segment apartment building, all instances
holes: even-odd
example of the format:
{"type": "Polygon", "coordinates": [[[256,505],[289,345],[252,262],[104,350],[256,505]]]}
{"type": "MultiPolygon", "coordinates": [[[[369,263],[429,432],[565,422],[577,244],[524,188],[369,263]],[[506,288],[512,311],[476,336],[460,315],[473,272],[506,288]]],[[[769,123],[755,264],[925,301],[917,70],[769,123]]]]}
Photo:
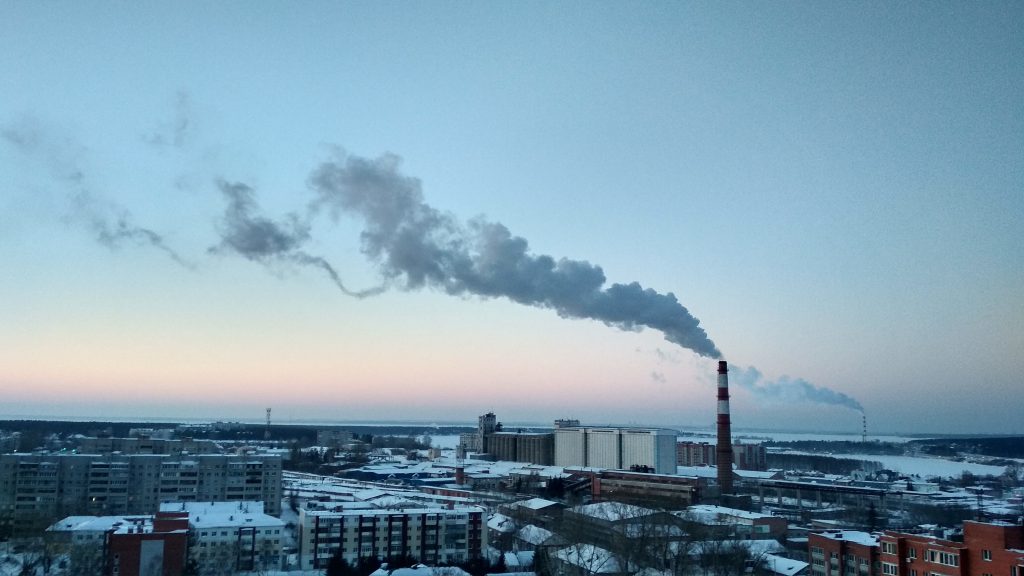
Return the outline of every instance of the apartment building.
{"type": "Polygon", "coordinates": [[[355,564],[361,558],[385,559],[398,556],[410,556],[420,562],[430,565],[459,563],[482,557],[487,546],[486,513],[482,507],[464,506],[450,508],[386,509],[348,509],[341,506],[334,509],[315,510],[299,509],[299,569],[310,570],[325,568],[333,555],[340,554],[348,563],[355,564]]]}
{"type": "Polygon", "coordinates": [[[1000,522],[988,523],[964,521],[964,542],[944,540],[925,535],[910,534],[888,531],[880,536],[880,550],[881,572],[884,576],[1024,576],[1024,526],[1000,522]]]}
{"type": "Polygon", "coordinates": [[[17,528],[27,531],[44,528],[58,518],[70,515],[114,515],[155,513],[162,501],[263,501],[267,514],[280,515],[282,488],[281,459],[277,456],[202,455],[185,457],[162,455],[0,454],[0,535],[13,533],[17,528]]]}
{"type": "Polygon", "coordinates": [[[278,518],[265,514],[263,502],[240,501],[236,502],[207,502],[165,503],[161,505],[161,513],[178,513],[186,516],[191,539],[189,555],[199,567],[214,566],[234,572],[278,570],[282,568],[283,560],[282,548],[286,535],[285,523],[278,518]]]}
{"type": "Polygon", "coordinates": [[[159,574],[166,576],[180,576],[185,568],[188,536],[187,513],[159,512],[155,515],[139,516],[70,516],[47,528],[47,546],[54,552],[67,555],[71,570],[79,574],[116,574],[120,576],[137,576],[159,574]]]}
{"type": "MultiPolygon", "coordinates": [[[[809,535],[808,544],[811,562],[811,576],[880,576],[879,547],[879,538],[877,534],[848,530],[831,530],[821,533],[813,533],[809,535]]],[[[919,576],[931,576],[923,574],[919,576]]]]}
{"type": "Polygon", "coordinates": [[[124,438],[106,437],[78,437],[74,440],[79,452],[85,454],[108,454],[116,452],[124,454],[169,454],[173,455],[190,454],[216,454],[224,451],[217,443],[211,440],[187,438],[177,439],[154,438],[146,435],[135,437],[124,438]]]}
{"type": "MultiPolygon", "coordinates": [[[[717,454],[715,444],[704,442],[680,441],[676,445],[677,464],[681,466],[715,466],[717,462],[717,454]]],[[[767,450],[762,444],[750,444],[738,442],[733,444],[733,461],[737,469],[762,471],[767,470],[767,450]]]]}

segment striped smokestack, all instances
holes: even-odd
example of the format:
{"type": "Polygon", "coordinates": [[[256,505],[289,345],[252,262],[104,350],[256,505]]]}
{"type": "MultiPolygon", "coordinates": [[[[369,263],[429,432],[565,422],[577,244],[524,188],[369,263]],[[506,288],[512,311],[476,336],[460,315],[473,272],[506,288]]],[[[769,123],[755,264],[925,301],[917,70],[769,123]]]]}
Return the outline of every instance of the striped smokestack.
{"type": "Polygon", "coordinates": [[[719,361],[718,372],[717,431],[717,470],[718,482],[721,494],[731,494],[733,490],[732,482],[733,476],[732,466],[733,458],[729,404],[728,379],[727,361],[719,361]]]}

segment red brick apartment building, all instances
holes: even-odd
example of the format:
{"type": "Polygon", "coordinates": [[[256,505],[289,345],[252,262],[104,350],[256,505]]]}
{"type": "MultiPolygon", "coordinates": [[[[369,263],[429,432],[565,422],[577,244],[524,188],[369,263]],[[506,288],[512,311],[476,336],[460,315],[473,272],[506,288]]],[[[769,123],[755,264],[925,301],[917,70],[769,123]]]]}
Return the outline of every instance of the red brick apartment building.
{"type": "Polygon", "coordinates": [[[831,530],[826,532],[810,534],[808,542],[811,564],[811,576],[880,576],[878,535],[865,532],[848,530],[831,530]]]}
{"type": "Polygon", "coordinates": [[[811,576],[1024,576],[1024,526],[998,522],[988,523],[964,521],[964,542],[945,540],[929,536],[888,531],[878,535],[852,531],[830,531],[810,535],[808,544],[811,560],[811,576]]]}
{"type": "Polygon", "coordinates": [[[986,523],[966,521],[964,525],[964,542],[955,542],[926,536],[887,532],[880,537],[880,553],[882,576],[1024,576],[1024,527],[1005,523],[986,523]]]}
{"type": "Polygon", "coordinates": [[[129,526],[120,528],[109,533],[106,545],[106,574],[121,576],[138,576],[146,574],[161,574],[167,576],[178,576],[182,574],[185,566],[189,523],[187,512],[157,512],[150,527],[133,529],[129,526]]]}

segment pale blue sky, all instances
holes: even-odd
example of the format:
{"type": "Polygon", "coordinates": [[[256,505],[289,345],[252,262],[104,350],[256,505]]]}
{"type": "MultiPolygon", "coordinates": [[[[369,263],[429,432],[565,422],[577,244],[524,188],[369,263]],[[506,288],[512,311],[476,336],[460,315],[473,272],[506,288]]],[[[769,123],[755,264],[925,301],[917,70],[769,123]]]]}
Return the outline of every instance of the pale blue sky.
{"type": "MultiPolygon", "coordinates": [[[[692,425],[713,423],[712,364],[648,331],[636,334],[513,304],[394,290],[366,301],[343,297],[316,270],[261,266],[236,257],[211,255],[223,206],[216,179],[247,182],[270,217],[306,210],[309,172],[338,145],[356,156],[399,155],[404,173],[421,179],[426,202],[463,220],[483,214],[529,240],[532,251],[601,265],[608,279],[675,293],[733,364],[756,367],[769,378],[798,377],[858,399],[877,431],[1022,432],[1018,409],[1024,402],[1024,9],[1021,3],[572,3],[0,2],[0,161],[0,354],[0,401],[11,413],[187,415],[258,418],[267,404],[292,417],[468,419],[490,409],[509,421],[577,417],[585,421],[692,425]],[[93,240],[90,217],[110,218],[123,209],[195,267],[182,267],[158,250],[129,243],[112,250],[93,240]]],[[[734,419],[739,425],[859,430],[859,414],[796,400],[770,404],[734,386],[734,419]]],[[[319,219],[309,249],[326,257],[354,287],[373,286],[379,276],[359,251],[360,223],[344,217],[336,228],[319,219]]]]}

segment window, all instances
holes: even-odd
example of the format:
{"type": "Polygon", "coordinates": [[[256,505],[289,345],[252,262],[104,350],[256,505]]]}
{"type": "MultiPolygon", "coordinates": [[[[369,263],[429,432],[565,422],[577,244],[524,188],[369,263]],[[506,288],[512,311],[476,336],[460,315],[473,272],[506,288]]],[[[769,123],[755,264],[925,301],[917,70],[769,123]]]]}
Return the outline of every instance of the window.
{"type": "Polygon", "coordinates": [[[908,558],[915,559],[917,558],[916,548],[910,547],[908,549],[908,558]]]}
{"type": "Polygon", "coordinates": [[[983,560],[987,561],[991,561],[992,559],[992,555],[991,550],[985,549],[983,550],[982,551],[982,556],[983,560]]]}
{"type": "Polygon", "coordinates": [[[952,553],[934,550],[928,550],[926,553],[926,557],[927,561],[954,567],[959,567],[959,555],[952,553]]]}
{"type": "Polygon", "coordinates": [[[882,573],[887,576],[898,576],[898,569],[896,564],[886,562],[882,562],[882,573]]]}
{"type": "Polygon", "coordinates": [[[897,552],[896,544],[894,542],[890,542],[883,541],[881,544],[881,551],[886,554],[896,554],[897,552]]]}

